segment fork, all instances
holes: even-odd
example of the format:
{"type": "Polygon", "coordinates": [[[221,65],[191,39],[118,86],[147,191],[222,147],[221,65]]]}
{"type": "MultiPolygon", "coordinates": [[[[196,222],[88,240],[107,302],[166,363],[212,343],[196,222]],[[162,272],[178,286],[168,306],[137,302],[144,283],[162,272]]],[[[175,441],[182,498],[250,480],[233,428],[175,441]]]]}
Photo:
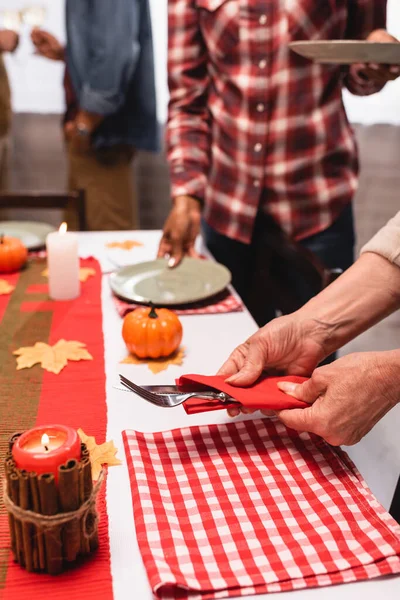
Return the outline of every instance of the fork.
{"type": "Polygon", "coordinates": [[[216,392],[210,391],[186,393],[156,394],[142,388],[123,376],[119,375],[121,383],[127,388],[135,393],[145,400],[159,407],[166,408],[172,408],[180,405],[190,398],[194,398],[211,400],[218,400],[224,403],[238,402],[223,392],[216,392]]]}

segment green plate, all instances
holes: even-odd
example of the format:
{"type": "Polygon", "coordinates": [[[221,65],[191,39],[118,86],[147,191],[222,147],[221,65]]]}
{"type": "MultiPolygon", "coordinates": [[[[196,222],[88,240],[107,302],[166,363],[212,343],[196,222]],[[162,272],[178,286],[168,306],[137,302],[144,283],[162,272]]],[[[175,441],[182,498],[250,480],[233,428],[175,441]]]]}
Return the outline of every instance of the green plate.
{"type": "Polygon", "coordinates": [[[40,222],[22,221],[4,221],[0,223],[0,233],[12,237],[19,238],[28,250],[36,250],[42,248],[46,245],[46,239],[47,235],[55,230],[55,228],[49,224],[40,222]]]}
{"type": "Polygon", "coordinates": [[[168,268],[166,260],[162,259],[141,263],[124,267],[110,276],[110,284],[114,293],[125,300],[146,304],[152,303],[159,306],[171,306],[192,303],[211,297],[225,289],[231,280],[230,271],[224,266],[209,260],[204,260],[185,257],[178,267],[172,269],[168,268]]]}

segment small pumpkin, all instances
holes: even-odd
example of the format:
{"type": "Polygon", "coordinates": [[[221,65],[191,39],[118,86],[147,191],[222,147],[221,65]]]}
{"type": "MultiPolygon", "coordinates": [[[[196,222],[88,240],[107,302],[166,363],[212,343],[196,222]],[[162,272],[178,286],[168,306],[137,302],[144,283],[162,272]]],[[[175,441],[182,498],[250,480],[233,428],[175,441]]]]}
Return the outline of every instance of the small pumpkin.
{"type": "Polygon", "coordinates": [[[122,336],[129,351],[140,358],[152,358],[154,359],[171,355],[180,346],[183,331],[181,322],[175,313],[167,309],[163,308],[156,309],[153,307],[149,308],[138,308],[126,315],[124,319],[122,330],[122,336]]]}
{"type": "Polygon", "coordinates": [[[26,248],[19,239],[2,235],[0,237],[0,273],[11,273],[19,270],[26,264],[28,253],[26,248]]]}

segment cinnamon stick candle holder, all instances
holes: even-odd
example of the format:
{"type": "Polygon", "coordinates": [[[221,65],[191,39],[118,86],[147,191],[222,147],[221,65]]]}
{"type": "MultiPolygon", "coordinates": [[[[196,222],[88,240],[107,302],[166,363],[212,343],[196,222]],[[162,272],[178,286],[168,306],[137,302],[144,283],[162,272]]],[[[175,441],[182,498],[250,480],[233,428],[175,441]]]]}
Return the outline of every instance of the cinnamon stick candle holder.
{"type": "Polygon", "coordinates": [[[98,515],[96,507],[96,499],[103,480],[103,472],[94,486],[92,481],[91,464],[87,447],[82,443],[80,460],[72,459],[58,467],[57,479],[54,474],[39,474],[18,469],[12,454],[12,448],[15,441],[21,434],[14,434],[9,443],[9,451],[5,458],[6,487],[4,497],[4,502],[8,515],[12,551],[16,562],[30,572],[41,572],[55,575],[62,572],[82,557],[89,555],[98,548],[98,515]]]}

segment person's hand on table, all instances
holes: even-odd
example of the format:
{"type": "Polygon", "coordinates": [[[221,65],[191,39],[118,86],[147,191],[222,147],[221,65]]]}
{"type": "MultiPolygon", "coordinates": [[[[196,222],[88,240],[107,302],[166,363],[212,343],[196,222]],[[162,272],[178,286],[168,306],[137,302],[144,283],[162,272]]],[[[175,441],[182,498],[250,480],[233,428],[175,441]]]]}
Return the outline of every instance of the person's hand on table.
{"type": "Polygon", "coordinates": [[[164,226],[162,238],[159,247],[157,256],[160,258],[167,257],[169,260],[169,266],[173,267],[177,266],[185,255],[196,258],[200,258],[195,249],[195,242],[197,237],[200,232],[201,220],[201,205],[198,200],[190,196],[180,196],[174,199],[174,204],[164,226]]]}
{"type": "Polygon", "coordinates": [[[19,42],[19,36],[16,32],[12,30],[5,29],[0,31],[0,52],[8,52],[12,53],[17,49],[19,42]]]}
{"type": "Polygon", "coordinates": [[[31,33],[31,39],[35,47],[37,54],[45,58],[56,61],[65,61],[65,50],[62,44],[58,41],[56,37],[48,32],[40,29],[34,28],[31,33]]]}
{"type": "Polygon", "coordinates": [[[319,435],[332,445],[353,445],[360,441],[388,411],[400,401],[400,351],[357,353],[339,359],[333,363],[316,369],[309,380],[302,384],[283,382],[278,384],[281,390],[298,399],[308,402],[312,405],[304,409],[283,410],[276,413],[280,420],[288,427],[301,432],[305,431],[319,435]]]}
{"type": "MultiPolygon", "coordinates": [[[[297,313],[275,319],[264,327],[235,349],[217,374],[226,377],[227,382],[233,385],[244,387],[251,385],[258,379],[264,370],[274,370],[285,374],[305,376],[310,375],[315,368],[327,354],[324,348],[324,330],[313,320],[299,318],[297,313]]],[[[239,408],[235,407],[228,410],[231,417],[237,416],[240,412],[239,408]]],[[[243,409],[244,413],[253,412],[243,409]]]]}
{"type": "MultiPolygon", "coordinates": [[[[355,79],[362,79],[364,82],[369,81],[371,85],[383,85],[390,81],[400,77],[400,65],[368,64],[355,64],[350,67],[350,72],[355,79]]],[[[367,41],[382,43],[400,43],[398,39],[388,33],[386,30],[380,29],[374,31],[368,36],[367,41]]]]}

